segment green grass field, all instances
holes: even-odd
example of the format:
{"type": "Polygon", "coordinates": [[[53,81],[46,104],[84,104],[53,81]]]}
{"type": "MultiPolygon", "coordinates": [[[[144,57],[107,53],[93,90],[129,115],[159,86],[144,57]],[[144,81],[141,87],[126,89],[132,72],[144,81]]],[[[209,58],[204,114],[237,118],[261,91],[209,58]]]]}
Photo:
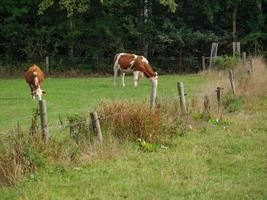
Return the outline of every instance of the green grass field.
{"type": "MultiPolygon", "coordinates": [[[[105,78],[46,78],[43,87],[47,94],[43,96],[47,102],[49,122],[52,123],[59,118],[59,116],[63,117],[75,113],[88,112],[93,110],[95,106],[104,100],[123,99],[127,99],[142,100],[147,99],[149,103],[150,89],[150,81],[146,79],[140,79],[138,88],[134,88],[132,76],[128,76],[126,79],[126,87],[124,88],[120,85],[116,87],[113,86],[113,77],[105,78]]],[[[2,79],[0,82],[0,131],[2,131],[15,126],[19,121],[22,128],[30,124],[33,108],[37,108],[38,101],[31,100],[30,90],[24,79],[2,79]]],[[[178,96],[177,81],[183,81],[188,92],[204,81],[202,77],[195,75],[181,76],[172,76],[159,76],[158,97],[178,96]]],[[[118,79],[118,83],[120,83],[121,79],[118,79]]]]}
{"type": "MultiPolygon", "coordinates": [[[[19,183],[14,186],[0,188],[0,199],[7,200],[16,199],[49,199],[53,200],[70,199],[150,199],[204,199],[243,199],[267,199],[267,95],[259,98],[252,99],[250,103],[246,104],[242,111],[228,116],[229,125],[218,126],[210,124],[199,129],[193,126],[192,130],[188,130],[183,136],[176,136],[165,141],[168,149],[147,153],[138,150],[136,143],[129,142],[117,144],[106,150],[96,158],[88,159],[88,162],[74,164],[70,166],[50,165],[24,177],[19,183]]],[[[128,78],[126,88],[112,86],[112,78],[47,78],[44,87],[48,93],[46,98],[49,110],[49,119],[56,122],[59,113],[64,116],[76,112],[87,112],[92,109],[102,100],[122,99],[123,98],[141,100],[148,98],[150,90],[149,81],[141,80],[139,88],[133,88],[132,79],[128,78]]],[[[32,108],[36,106],[36,102],[30,99],[29,90],[21,79],[13,79],[11,80],[0,80],[1,111],[0,122],[2,129],[6,130],[16,123],[16,119],[25,116],[30,117],[20,121],[26,126],[31,117],[32,108]]],[[[205,82],[204,77],[197,75],[188,75],[184,76],[161,76],[159,82],[158,97],[177,96],[176,81],[183,81],[188,92],[197,90],[198,86],[205,82]]]]}

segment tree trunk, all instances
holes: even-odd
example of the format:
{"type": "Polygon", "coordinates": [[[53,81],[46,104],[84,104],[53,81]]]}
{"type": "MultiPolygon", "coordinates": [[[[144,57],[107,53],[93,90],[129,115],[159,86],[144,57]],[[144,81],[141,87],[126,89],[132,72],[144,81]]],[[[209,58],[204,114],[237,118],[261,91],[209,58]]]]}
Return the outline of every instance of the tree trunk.
{"type": "Polygon", "coordinates": [[[140,28],[141,33],[142,31],[141,37],[139,40],[139,48],[140,53],[146,57],[148,56],[149,42],[149,35],[146,31],[146,27],[148,22],[148,19],[152,12],[152,1],[150,0],[139,0],[138,3],[139,4],[138,9],[139,20],[140,28]]]}
{"type": "Polygon", "coordinates": [[[233,22],[232,20],[233,28],[233,42],[236,42],[237,40],[237,35],[236,31],[237,33],[236,29],[237,31],[236,23],[237,13],[239,2],[239,0],[237,0],[235,4],[235,6],[233,12],[233,22]]]}
{"type": "MultiPolygon", "coordinates": [[[[70,41],[69,51],[69,55],[71,59],[73,59],[74,53],[74,49],[73,42],[75,41],[70,41]]],[[[73,32],[73,20],[71,17],[69,21],[70,32],[73,32]]]]}

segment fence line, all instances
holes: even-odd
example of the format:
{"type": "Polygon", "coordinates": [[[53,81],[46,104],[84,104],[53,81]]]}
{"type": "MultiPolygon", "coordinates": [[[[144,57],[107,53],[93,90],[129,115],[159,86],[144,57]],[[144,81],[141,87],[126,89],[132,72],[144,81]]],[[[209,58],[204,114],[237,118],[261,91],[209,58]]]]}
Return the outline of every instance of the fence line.
{"type": "MultiPolygon", "coordinates": [[[[49,112],[48,113],[49,116],[54,116],[58,115],[59,117],[63,115],[66,116],[66,115],[70,115],[82,112],[86,110],[88,111],[88,116],[91,109],[89,108],[86,108],[77,110],[74,109],[68,110],[67,114],[66,112],[63,113],[59,111],[49,112]]],[[[6,124],[3,126],[8,126],[14,124],[12,123],[21,122],[21,120],[26,120],[31,121],[33,116],[31,115],[24,115],[19,117],[5,120],[4,124],[6,124]]],[[[205,93],[185,93],[185,96],[188,97],[197,97],[195,96],[204,97],[205,95],[205,93]]],[[[179,98],[178,94],[177,96],[161,97],[157,100],[171,99],[176,100],[180,99],[179,98]]],[[[110,115],[103,117],[99,117],[98,116],[99,120],[107,119],[116,116],[121,115],[119,114],[110,114],[110,115]]],[[[32,108],[35,109],[37,108],[32,108]]],[[[49,108],[48,109],[49,111],[49,108]]],[[[48,122],[49,124],[49,121],[48,122]]]]}

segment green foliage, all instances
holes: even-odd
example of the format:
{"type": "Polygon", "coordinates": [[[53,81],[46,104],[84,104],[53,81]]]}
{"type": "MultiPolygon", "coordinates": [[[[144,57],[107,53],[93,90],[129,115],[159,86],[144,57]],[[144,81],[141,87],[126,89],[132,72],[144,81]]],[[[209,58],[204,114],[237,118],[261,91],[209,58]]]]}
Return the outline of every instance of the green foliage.
{"type": "Polygon", "coordinates": [[[159,0],[160,3],[165,6],[168,6],[171,12],[175,12],[176,11],[177,3],[176,4],[175,0],[159,0]]]}
{"type": "Polygon", "coordinates": [[[200,120],[209,121],[210,119],[211,118],[209,113],[203,112],[193,112],[191,115],[193,119],[198,120],[200,120]]]}
{"type": "Polygon", "coordinates": [[[234,57],[224,56],[218,56],[216,59],[216,60],[215,64],[217,69],[222,70],[232,69],[237,67],[238,62],[238,58],[234,57]]]}
{"type": "MultiPolygon", "coordinates": [[[[116,52],[131,52],[139,54],[147,54],[152,64],[159,57],[163,60],[157,67],[164,71],[165,66],[169,65],[167,58],[182,59],[169,68],[166,72],[187,71],[199,71],[201,56],[209,54],[211,42],[217,41],[220,43],[219,52],[231,54],[230,48],[232,39],[232,14],[236,1],[232,0],[224,1],[185,1],[163,0],[149,1],[148,5],[144,5],[146,1],[114,0],[99,0],[95,1],[87,0],[23,0],[19,1],[0,1],[0,12],[2,17],[0,21],[0,32],[1,64],[14,65],[24,67],[22,63],[35,63],[43,64],[45,55],[49,55],[51,59],[58,56],[63,60],[69,60],[67,64],[62,64],[59,59],[49,67],[60,68],[67,71],[71,65],[75,70],[77,66],[85,63],[81,60],[86,60],[86,64],[91,60],[97,58],[107,58],[109,67],[116,52]],[[148,17],[144,19],[144,9],[148,10],[148,17]],[[74,62],[74,57],[80,57],[80,61],[74,62]]],[[[242,19],[244,23],[238,26],[239,39],[244,50],[249,54],[258,54],[266,51],[266,14],[264,8],[266,1],[262,1],[262,9],[258,8],[260,4],[254,1],[245,1],[240,3],[237,14],[238,19],[242,19]]],[[[99,68],[105,62],[99,62],[100,64],[91,63],[87,65],[89,69],[94,67],[99,68]]]]}
{"type": "Polygon", "coordinates": [[[85,142],[90,138],[89,126],[87,122],[87,119],[83,116],[76,114],[72,115],[67,117],[69,130],[71,138],[78,144],[85,142]]]}
{"type": "Polygon", "coordinates": [[[138,141],[138,145],[140,150],[146,152],[155,152],[160,149],[160,144],[153,143],[149,143],[147,142],[143,139],[140,138],[136,141],[138,141]]]}
{"type": "Polygon", "coordinates": [[[264,47],[263,43],[267,40],[267,33],[259,32],[254,32],[250,33],[243,38],[242,37],[241,44],[247,47],[248,51],[253,52],[256,54],[260,54],[264,51],[264,47]]]}
{"type": "Polygon", "coordinates": [[[47,164],[47,158],[46,158],[44,153],[42,152],[38,152],[35,146],[31,145],[25,145],[24,149],[23,150],[25,156],[29,163],[29,167],[33,170],[34,170],[38,168],[42,168],[46,166],[47,164]]]}
{"type": "Polygon", "coordinates": [[[244,99],[240,96],[236,96],[231,92],[226,93],[223,97],[223,99],[222,102],[224,107],[227,112],[235,112],[241,110],[244,103],[244,99]]]}

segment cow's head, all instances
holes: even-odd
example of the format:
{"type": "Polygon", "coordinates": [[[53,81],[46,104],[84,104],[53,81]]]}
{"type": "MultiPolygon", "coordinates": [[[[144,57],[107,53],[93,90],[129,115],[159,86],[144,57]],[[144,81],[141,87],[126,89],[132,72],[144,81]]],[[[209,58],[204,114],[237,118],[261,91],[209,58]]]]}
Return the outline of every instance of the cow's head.
{"type": "Polygon", "coordinates": [[[37,98],[38,100],[42,100],[42,95],[46,93],[45,91],[40,88],[38,88],[32,92],[32,98],[35,99],[37,98]]]}

